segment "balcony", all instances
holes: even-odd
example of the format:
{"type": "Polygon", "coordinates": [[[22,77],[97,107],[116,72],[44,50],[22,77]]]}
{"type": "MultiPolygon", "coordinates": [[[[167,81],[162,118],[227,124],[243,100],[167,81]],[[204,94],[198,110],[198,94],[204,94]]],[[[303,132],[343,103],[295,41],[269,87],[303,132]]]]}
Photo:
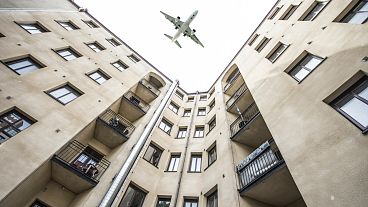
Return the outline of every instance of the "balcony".
{"type": "Polygon", "coordinates": [[[254,148],[259,146],[267,140],[267,138],[272,136],[268,129],[266,124],[255,102],[253,102],[230,126],[231,136],[230,138],[234,141],[250,146],[254,148]]]}
{"type": "Polygon", "coordinates": [[[227,111],[235,114],[239,114],[240,111],[244,111],[253,101],[253,99],[248,89],[244,83],[243,85],[239,87],[235,93],[230,98],[226,103],[227,111]]]}
{"type": "Polygon", "coordinates": [[[244,83],[244,81],[239,70],[237,72],[230,81],[226,83],[223,90],[225,94],[229,95],[233,95],[236,90],[244,83]]]}
{"type": "Polygon", "coordinates": [[[113,148],[127,141],[135,129],[134,125],[133,125],[126,119],[119,114],[116,113],[110,109],[108,109],[102,114],[97,118],[96,124],[95,133],[94,137],[102,143],[111,148],[113,148]]]}
{"type": "Polygon", "coordinates": [[[285,206],[301,198],[300,194],[277,147],[273,140],[269,140],[264,143],[253,152],[236,167],[238,175],[240,187],[239,192],[241,196],[249,197],[273,206],[285,206]]]}
{"type": "Polygon", "coordinates": [[[148,103],[149,103],[155,99],[157,98],[160,93],[160,90],[159,90],[152,84],[148,81],[144,79],[142,79],[138,84],[136,90],[135,89],[135,94],[141,98],[144,101],[148,103]]]}
{"type": "Polygon", "coordinates": [[[135,121],[141,117],[146,114],[150,106],[144,101],[131,91],[128,91],[123,97],[121,103],[120,109],[119,110],[119,114],[120,114],[131,122],[135,121]]]}
{"type": "Polygon", "coordinates": [[[52,176],[54,180],[64,186],[68,189],[75,193],[80,193],[93,187],[97,185],[101,177],[109,166],[110,162],[97,152],[90,148],[75,140],[55,154],[52,159],[52,176]]]}

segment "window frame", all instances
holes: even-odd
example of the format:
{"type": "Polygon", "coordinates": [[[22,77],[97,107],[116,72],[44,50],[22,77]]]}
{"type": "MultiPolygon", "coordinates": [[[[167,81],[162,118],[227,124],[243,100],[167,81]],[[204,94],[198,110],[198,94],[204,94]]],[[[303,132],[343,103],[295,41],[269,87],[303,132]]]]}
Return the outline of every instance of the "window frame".
{"type": "Polygon", "coordinates": [[[314,21],[322,12],[327,6],[331,0],[322,1],[316,0],[310,5],[310,6],[303,14],[299,19],[299,21],[306,21],[304,22],[310,21],[314,21]],[[314,16],[310,19],[307,20],[307,17],[312,14],[313,10],[320,4],[324,4],[320,11],[314,16]]]}
{"type": "Polygon", "coordinates": [[[291,4],[288,8],[282,15],[279,19],[280,20],[287,20],[294,14],[297,9],[298,9],[299,5],[297,5],[291,4]]]}
{"type": "Polygon", "coordinates": [[[267,19],[271,20],[275,18],[275,16],[279,13],[283,6],[283,5],[280,7],[274,7],[276,8],[272,10],[272,11],[267,18],[267,19]]]}
{"type": "Polygon", "coordinates": [[[190,117],[192,114],[192,109],[184,109],[183,113],[183,117],[190,117]],[[187,113],[189,110],[189,115],[187,115],[186,111],[187,113]]]}
{"type": "Polygon", "coordinates": [[[207,101],[207,95],[200,95],[199,101],[207,101]]]}
{"type": "Polygon", "coordinates": [[[169,109],[176,114],[178,114],[180,107],[172,101],[171,101],[168,106],[169,109]]]}
{"type": "Polygon", "coordinates": [[[19,26],[28,33],[34,35],[34,34],[38,34],[50,32],[50,30],[49,30],[43,25],[38,21],[35,21],[31,22],[14,22],[19,26]],[[35,33],[31,33],[30,31],[23,27],[25,26],[29,26],[30,25],[35,25],[34,27],[40,32],[35,33]]]}
{"type": "Polygon", "coordinates": [[[263,38],[258,44],[255,48],[255,50],[259,53],[267,46],[271,39],[272,38],[264,37],[263,38]]]}
{"type": "Polygon", "coordinates": [[[275,46],[269,53],[266,57],[266,59],[268,59],[271,63],[275,63],[289,47],[291,45],[285,44],[282,42],[278,42],[275,46]],[[281,51],[281,53],[279,53],[279,55],[275,57],[276,58],[272,60],[270,59],[275,53],[276,55],[276,53],[281,46],[285,46],[284,50],[281,51]]]}
{"type": "Polygon", "coordinates": [[[180,160],[181,155],[180,154],[176,154],[172,153],[170,156],[168,165],[166,171],[167,172],[177,172],[179,168],[180,160]],[[174,165],[171,165],[173,159],[174,159],[173,164],[174,165]],[[170,166],[172,166],[172,167],[171,169],[170,166]]]}
{"type": "Polygon", "coordinates": [[[260,35],[256,33],[256,34],[253,35],[248,44],[250,46],[252,46],[256,40],[257,40],[260,35]]]}
{"type": "Polygon", "coordinates": [[[70,83],[68,82],[67,82],[63,84],[53,88],[43,92],[47,93],[46,94],[50,96],[50,97],[63,105],[66,105],[75,100],[84,94],[83,92],[70,83]],[[69,93],[65,94],[57,98],[52,95],[51,96],[51,92],[53,92],[62,88],[63,88],[66,87],[71,89],[74,91],[69,91],[69,93]],[[71,94],[70,93],[74,93],[72,94],[76,95],[76,98],[75,98],[71,100],[66,103],[64,103],[58,99],[67,95],[71,94]],[[77,92],[75,93],[72,92],[77,92]]]}
{"type": "Polygon", "coordinates": [[[159,163],[164,150],[156,145],[157,144],[151,143],[150,143],[146,150],[145,154],[143,155],[143,159],[145,160],[157,168],[158,168],[159,163]],[[152,148],[154,150],[150,156],[148,160],[146,156],[150,148],[152,148]],[[154,152],[159,152],[159,155],[157,159],[157,162],[154,162],[154,156],[152,156],[156,153],[154,152]]]}
{"type": "Polygon", "coordinates": [[[30,206],[31,207],[37,207],[41,205],[39,204],[43,205],[40,207],[49,207],[51,206],[45,203],[45,202],[40,200],[40,198],[39,200],[38,198],[34,200],[30,206]]]}
{"type": "Polygon", "coordinates": [[[202,154],[191,154],[189,167],[188,172],[189,173],[201,173],[202,171],[202,163],[203,159],[202,158],[202,154]],[[195,166],[193,170],[192,168],[193,158],[194,160],[195,158],[195,166]],[[197,168],[198,166],[198,159],[200,160],[199,163],[199,169],[197,168]]]}
{"type": "Polygon", "coordinates": [[[175,138],[182,139],[183,139],[187,137],[188,131],[188,127],[186,126],[181,126],[181,128],[180,126],[178,130],[177,137],[175,138]],[[185,129],[186,130],[181,130],[181,129],[185,129]],[[185,134],[184,135],[184,136],[181,135],[185,134]],[[182,132],[184,133],[181,133],[182,132]],[[182,136],[179,136],[180,135],[182,136]]]}
{"type": "Polygon", "coordinates": [[[165,118],[162,118],[160,124],[159,122],[159,126],[158,127],[164,132],[169,135],[170,135],[171,131],[173,127],[173,124],[165,118]],[[161,127],[161,123],[164,123],[165,124],[165,128],[167,127],[171,128],[166,132],[164,128],[163,130],[161,127]]]}
{"type": "Polygon", "coordinates": [[[86,74],[89,78],[98,84],[101,85],[107,81],[112,77],[110,76],[102,70],[100,69],[98,69],[87,73],[86,74]],[[96,80],[100,78],[95,79],[90,76],[94,74],[96,73],[101,76],[99,77],[104,79],[106,80],[101,83],[96,80]]]}
{"type": "Polygon", "coordinates": [[[106,41],[110,43],[112,46],[117,47],[121,45],[121,43],[114,38],[113,37],[111,38],[106,38],[106,41]]]}
{"type": "Polygon", "coordinates": [[[63,60],[67,61],[71,61],[81,57],[83,56],[73,48],[70,46],[67,47],[55,49],[52,49],[55,53],[59,55],[63,60]],[[67,51],[68,49],[70,53],[74,56],[76,57],[74,58],[69,60],[64,57],[68,57],[66,56],[62,56],[59,52],[63,51],[67,51]]]}
{"type": "Polygon", "coordinates": [[[355,98],[362,102],[368,106],[368,98],[367,100],[360,96],[359,95],[356,91],[360,89],[364,86],[366,85],[367,87],[366,88],[368,89],[368,76],[366,74],[362,77],[355,83],[351,86],[345,90],[330,103],[330,107],[331,106],[344,117],[361,130],[363,134],[367,134],[368,132],[368,126],[366,127],[365,127],[346,112],[341,109],[342,106],[337,105],[340,102],[346,102],[346,103],[355,98]],[[350,97],[349,96],[352,98],[348,99],[350,97]]]}
{"type": "Polygon", "coordinates": [[[197,116],[206,116],[207,114],[206,108],[204,107],[199,107],[197,111],[197,116]]]}
{"type": "Polygon", "coordinates": [[[188,96],[187,102],[194,102],[194,96],[188,96]]]}
{"type": "Polygon", "coordinates": [[[87,47],[88,47],[92,50],[97,53],[102,51],[107,49],[101,45],[101,44],[96,41],[92,42],[85,43],[87,47]],[[93,47],[92,49],[91,45],[95,46],[99,51],[96,51],[93,47]]]}
{"type": "Polygon", "coordinates": [[[127,56],[132,62],[136,63],[140,62],[141,59],[137,56],[135,54],[132,54],[127,56]]]}
{"type": "Polygon", "coordinates": [[[207,203],[206,207],[218,207],[218,195],[217,188],[214,192],[207,196],[207,203]],[[215,198],[214,202],[217,202],[213,204],[215,205],[214,206],[210,206],[210,201],[208,201],[212,198],[215,198]]]}
{"type": "Polygon", "coordinates": [[[212,165],[217,159],[217,153],[216,142],[212,144],[213,145],[208,148],[210,149],[207,149],[208,159],[208,167],[212,165]],[[211,155],[212,155],[213,152],[215,155],[213,159],[213,156],[210,160],[211,155]]]}
{"type": "Polygon", "coordinates": [[[112,66],[121,72],[122,72],[130,67],[125,63],[119,59],[119,60],[116,61],[111,63],[112,66]],[[119,64],[123,70],[120,70],[118,66],[117,68],[114,64],[119,64]]]}
{"type": "Polygon", "coordinates": [[[80,29],[75,23],[70,20],[55,20],[58,24],[66,30],[69,31],[78,30],[80,29]],[[69,24],[69,26],[65,27],[66,26],[61,25],[64,23],[69,24]],[[72,29],[71,30],[67,29],[67,27],[71,27],[70,26],[70,24],[72,29]]]}
{"type": "MultiPolygon", "coordinates": [[[[361,23],[356,23],[346,22],[347,18],[352,16],[353,17],[358,13],[360,12],[354,11],[362,4],[360,3],[366,2],[366,4],[368,4],[368,0],[363,0],[361,1],[357,1],[352,7],[352,8],[348,10],[348,11],[338,22],[342,23],[353,24],[364,24],[368,22],[368,17],[361,23]],[[354,14],[353,16],[351,15],[354,14]]],[[[363,6],[364,8],[364,5],[363,6]]]]}
{"type": "Polygon", "coordinates": [[[47,67],[45,65],[31,55],[28,54],[28,55],[16,57],[6,60],[1,61],[4,65],[12,71],[19,75],[26,75],[38,70],[42,68],[47,67]],[[21,69],[20,68],[14,69],[10,66],[8,65],[12,64],[16,64],[24,61],[27,61],[33,64],[30,65],[26,67],[33,66],[35,66],[38,68],[25,73],[20,73],[16,71],[19,70],[20,70],[25,68],[25,67],[21,67],[21,69]]]}
{"type": "Polygon", "coordinates": [[[208,133],[212,131],[216,126],[217,122],[216,121],[216,115],[214,115],[210,120],[208,123],[209,129],[208,133]],[[211,125],[214,121],[214,126],[211,126],[211,125]]]}
{"type": "Polygon", "coordinates": [[[0,113],[0,123],[1,125],[1,121],[7,125],[1,126],[0,127],[0,144],[7,141],[8,140],[30,127],[35,123],[38,121],[32,118],[21,110],[16,107],[12,107],[12,108],[0,113]],[[19,119],[11,123],[8,119],[4,118],[12,114],[15,114],[19,119]],[[27,122],[28,126],[27,126],[23,129],[19,129],[19,127],[14,126],[18,123],[23,122],[23,121],[27,122]],[[4,130],[8,129],[6,128],[10,129],[15,132],[17,133],[13,135],[4,130]],[[6,135],[7,137],[2,136],[2,134],[6,135]]]}
{"type": "Polygon", "coordinates": [[[94,21],[90,20],[82,20],[85,24],[91,28],[99,28],[99,24],[98,26],[94,21]]]}
{"type": "MultiPolygon", "coordinates": [[[[313,54],[308,52],[303,52],[301,56],[302,58],[294,65],[289,69],[287,69],[287,73],[295,80],[300,84],[302,82],[314,71],[328,58],[324,58],[313,54]],[[310,68],[305,69],[306,67],[301,65],[302,69],[309,71],[309,72],[304,78],[300,80],[298,79],[293,75],[292,74],[308,57],[312,57],[313,58],[322,60],[312,69],[308,70],[306,70],[310,68]]],[[[298,57],[297,59],[299,59],[298,57]]],[[[299,71],[301,71],[300,69],[299,71]]]]}
{"type": "Polygon", "coordinates": [[[161,200],[168,202],[167,201],[169,202],[169,207],[171,204],[171,197],[168,197],[164,196],[166,197],[158,196],[157,201],[155,207],[160,207],[159,204],[161,200]]]}
{"type": "Polygon", "coordinates": [[[130,199],[129,201],[132,202],[130,201],[134,200],[134,195],[138,194],[135,192],[139,192],[139,193],[144,195],[144,196],[141,202],[140,201],[140,206],[138,207],[143,207],[144,202],[146,197],[148,193],[148,192],[137,186],[131,182],[128,186],[124,193],[123,197],[119,203],[118,207],[130,207],[128,206],[122,206],[122,203],[124,199],[127,194],[129,188],[132,188],[130,189],[134,190],[133,195],[130,199]]]}
{"type": "Polygon", "coordinates": [[[199,125],[195,126],[195,128],[193,138],[203,138],[204,136],[205,128],[206,127],[202,125],[199,125]],[[200,128],[204,130],[199,130],[197,129],[201,129],[200,128]],[[198,135],[199,133],[199,137],[198,135]],[[200,132],[201,131],[203,132],[200,132]]]}
{"type": "Polygon", "coordinates": [[[209,106],[209,111],[207,112],[210,112],[215,106],[216,105],[215,98],[209,103],[208,108],[209,106]]]}

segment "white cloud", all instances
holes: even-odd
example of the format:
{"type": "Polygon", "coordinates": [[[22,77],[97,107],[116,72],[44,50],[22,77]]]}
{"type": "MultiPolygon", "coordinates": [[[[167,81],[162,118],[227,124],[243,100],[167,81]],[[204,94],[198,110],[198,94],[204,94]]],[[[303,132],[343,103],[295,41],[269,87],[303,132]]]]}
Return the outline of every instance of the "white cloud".
{"type": "Polygon", "coordinates": [[[172,80],[179,79],[181,87],[188,92],[207,91],[227,65],[274,4],[276,0],[253,1],[249,0],[231,0],[227,1],[211,0],[196,1],[192,0],[182,1],[158,0],[152,1],[148,0],[128,1],[106,0],[75,0],[80,6],[88,8],[89,13],[93,15],[141,55],[172,80]],[[190,27],[197,30],[196,34],[203,44],[205,49],[193,42],[189,38],[181,36],[178,40],[183,48],[181,49],[164,36],[164,33],[172,35],[176,32],[173,25],[165,19],[160,10],[165,12],[175,17],[180,16],[183,21],[195,10],[200,11],[190,27]]]}

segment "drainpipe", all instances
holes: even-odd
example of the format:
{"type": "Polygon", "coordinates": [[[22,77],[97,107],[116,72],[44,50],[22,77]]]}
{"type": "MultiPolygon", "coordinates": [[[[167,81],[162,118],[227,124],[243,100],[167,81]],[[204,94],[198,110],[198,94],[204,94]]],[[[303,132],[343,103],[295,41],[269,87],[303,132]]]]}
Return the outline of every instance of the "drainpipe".
{"type": "Polygon", "coordinates": [[[153,115],[151,120],[150,120],[145,129],[140,137],[126,160],[116,176],[113,182],[106,193],[104,197],[100,203],[99,207],[111,207],[111,206],[123,184],[133,166],[137,159],[142,149],[153,129],[155,125],[163,111],[172,94],[179,83],[177,80],[173,82],[165,96],[153,115]]]}
{"type": "Polygon", "coordinates": [[[180,190],[183,173],[184,168],[185,164],[186,157],[187,155],[187,151],[189,143],[189,138],[191,133],[192,125],[194,117],[194,111],[196,107],[197,103],[198,96],[199,92],[197,90],[196,95],[193,110],[190,123],[189,126],[188,132],[186,138],[186,145],[184,151],[183,160],[180,168],[180,172],[178,184],[175,195],[173,199],[173,205],[170,206],[175,207],[177,206],[177,202],[180,190]]]}

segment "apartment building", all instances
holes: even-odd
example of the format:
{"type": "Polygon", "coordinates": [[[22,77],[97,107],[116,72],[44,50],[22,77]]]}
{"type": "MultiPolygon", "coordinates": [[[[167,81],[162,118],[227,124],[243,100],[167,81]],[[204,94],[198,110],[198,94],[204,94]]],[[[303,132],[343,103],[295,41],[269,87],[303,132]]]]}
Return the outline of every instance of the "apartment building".
{"type": "Polygon", "coordinates": [[[186,92],[179,84],[163,74],[84,9],[69,0],[1,0],[0,5],[0,148],[1,157],[0,206],[65,207],[89,206],[150,207],[263,207],[342,206],[365,206],[368,201],[368,161],[368,75],[368,0],[305,1],[281,0],[277,2],[209,89],[203,92],[186,92]]]}

